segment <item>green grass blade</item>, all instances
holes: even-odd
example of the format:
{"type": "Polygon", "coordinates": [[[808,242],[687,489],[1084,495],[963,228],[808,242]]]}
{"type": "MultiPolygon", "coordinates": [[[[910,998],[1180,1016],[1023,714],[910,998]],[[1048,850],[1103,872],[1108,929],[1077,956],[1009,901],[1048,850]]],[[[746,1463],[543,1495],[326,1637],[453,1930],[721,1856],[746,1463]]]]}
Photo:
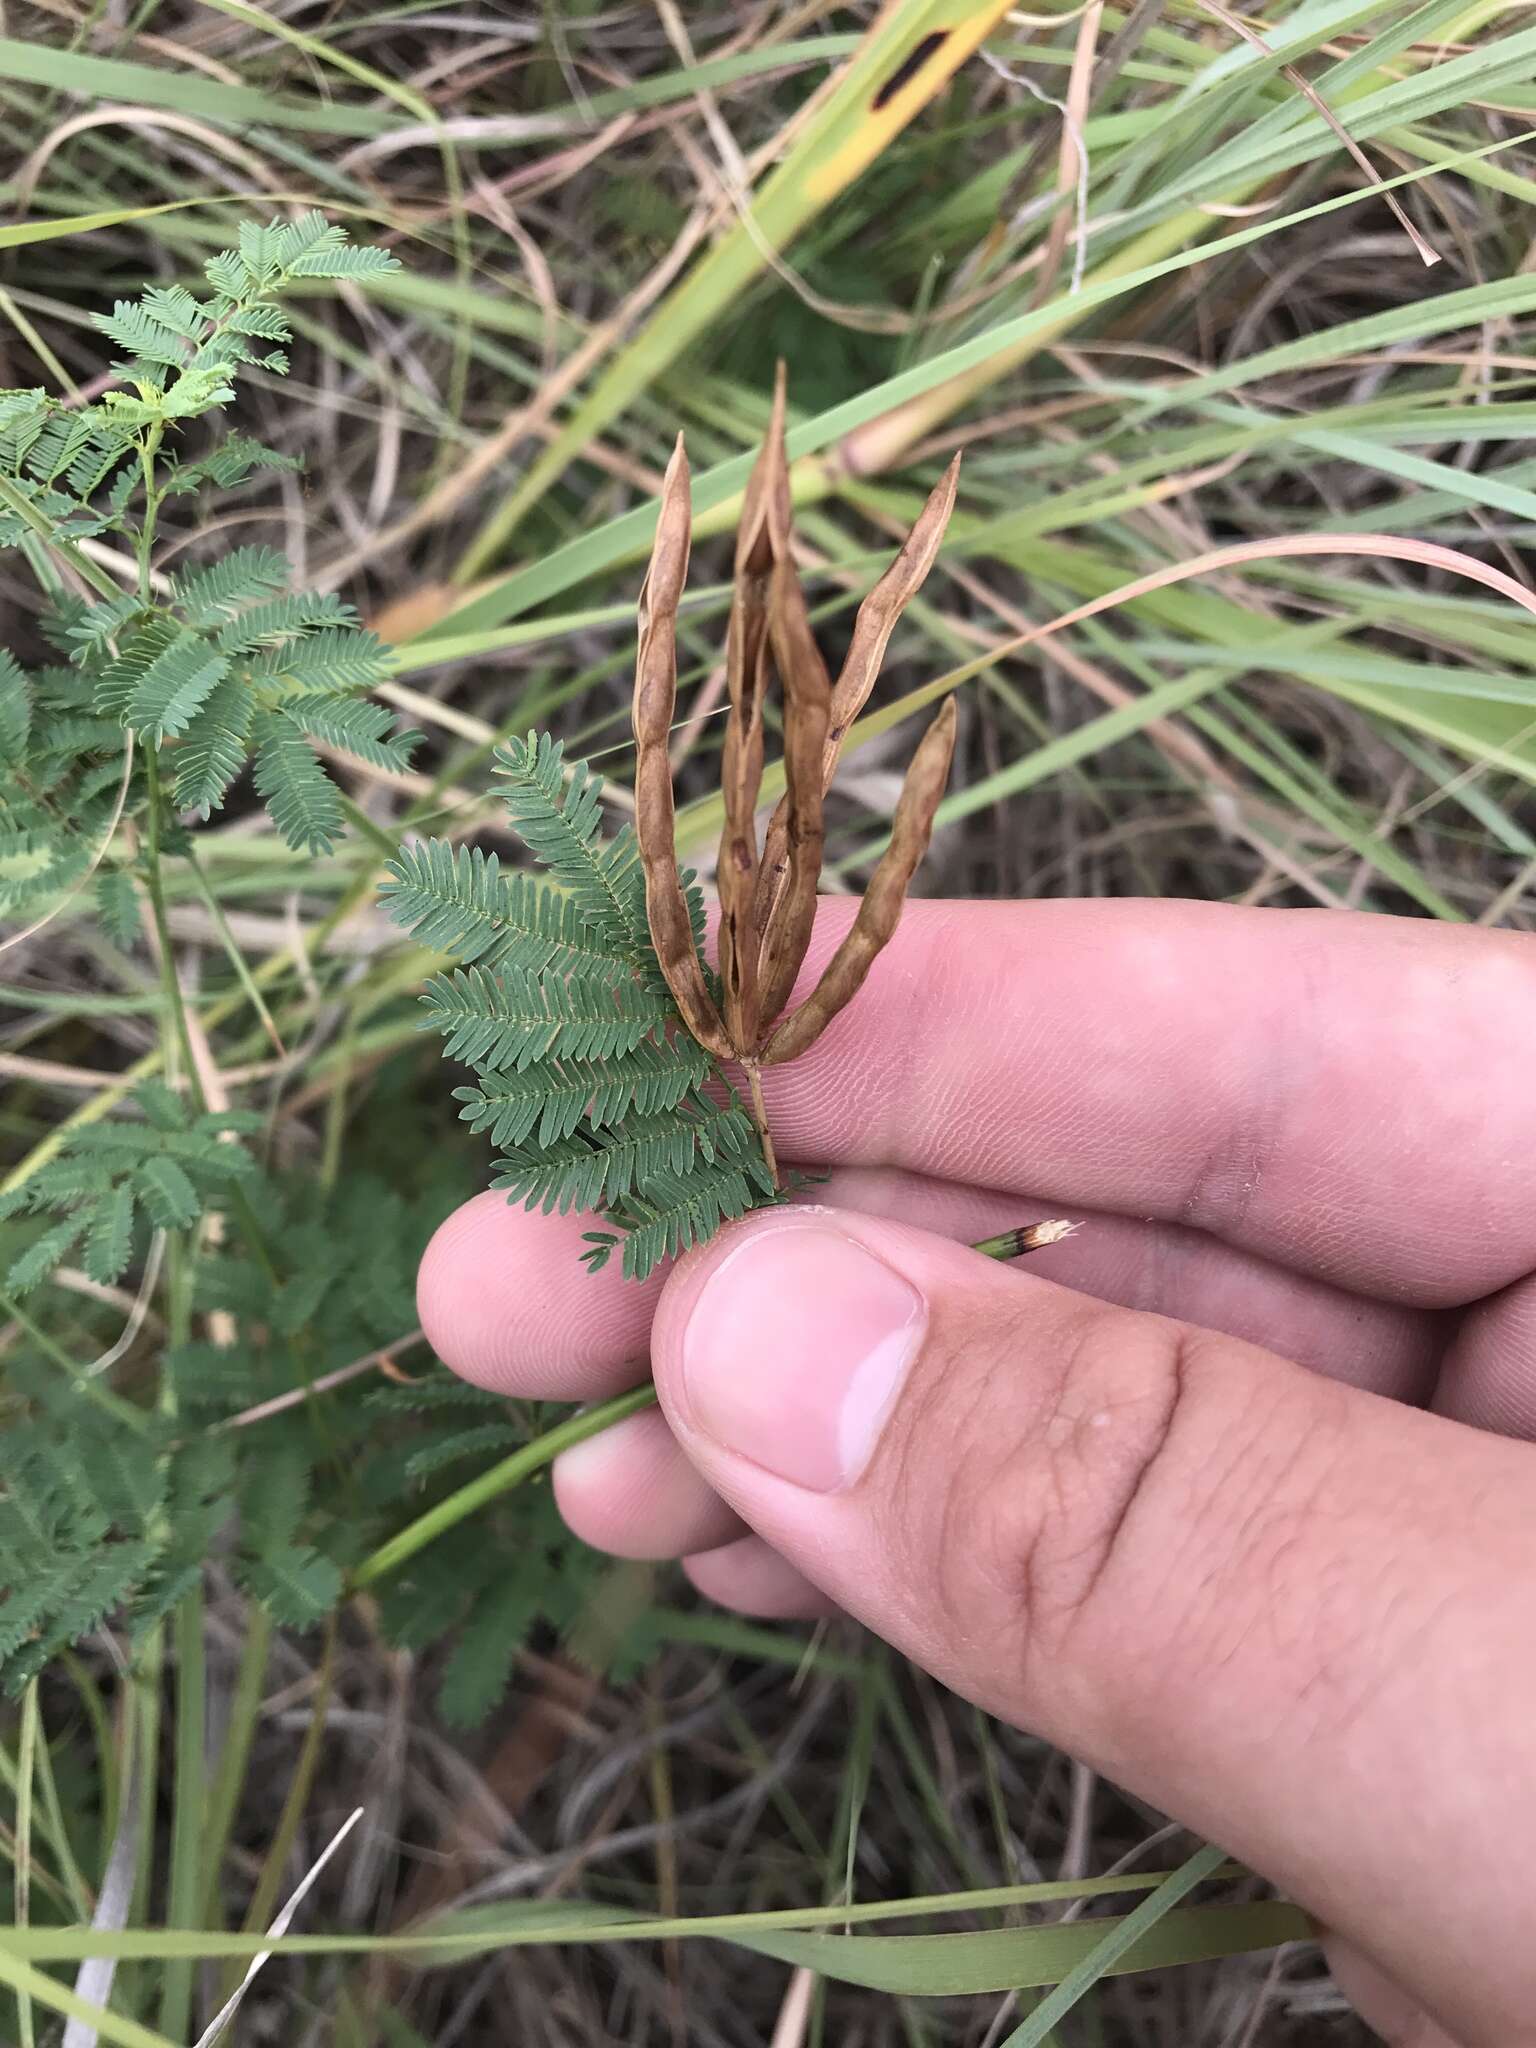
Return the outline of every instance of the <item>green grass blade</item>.
{"type": "Polygon", "coordinates": [[[1041,2048],[1057,2021],[1065,2017],[1101,1977],[1112,1972],[1144,1936],[1161,1923],[1178,1902],[1216,1870],[1224,1862],[1223,1851],[1206,1844],[1165,1881],[1129,1915],[1122,1919],[1084,1956],[1006,2039],[1002,2048],[1041,2048]]]}
{"type": "Polygon", "coordinates": [[[19,2000],[26,1996],[55,2012],[91,2028],[99,2040],[114,2044],[114,2048],[180,2048],[180,2043],[133,2020],[86,2001],[14,1952],[0,1929],[0,1983],[9,1987],[19,2000]]]}
{"type": "MultiPolygon", "coordinates": [[[[1074,326],[1086,313],[1191,267],[1227,255],[1283,230],[1373,200],[1374,193],[1349,192],[1279,218],[1085,283],[1081,289],[1001,324],[800,423],[787,437],[792,460],[814,454],[872,422],[980,368],[997,375],[1020,359],[1020,351],[1074,326]]],[[[1357,353],[1476,326],[1483,320],[1514,316],[1536,308],[1536,277],[1516,276],[1392,308],[1238,361],[1177,386],[1177,403],[1188,404],[1255,379],[1327,360],[1337,352],[1357,353]]],[[[641,557],[654,535],[657,507],[645,503],[505,577],[410,641],[411,650],[426,651],[435,641],[502,625],[623,560],[641,557]]],[[[746,452],[702,471],[692,482],[696,534],[727,524],[755,457],[746,452]]],[[[801,498],[824,495],[833,485],[825,469],[800,470],[794,478],[801,498]]],[[[1383,183],[1396,190],[1430,174],[1422,169],[1383,183]]],[[[1482,155],[1533,138],[1533,131],[1467,155],[1482,155]]],[[[1143,429],[1171,397],[1151,403],[1139,424],[1143,429]]]]}
{"type": "Polygon", "coordinates": [[[84,98],[162,108],[238,126],[260,125],[337,136],[369,137],[384,132],[396,118],[380,109],[319,100],[304,102],[272,94],[255,87],[226,84],[191,68],[185,72],[12,39],[0,39],[0,77],[84,98]]]}
{"type": "MultiPolygon", "coordinates": [[[[474,1908],[436,1920],[429,1931],[403,1936],[266,1936],[259,1933],[128,1931],[114,1936],[85,1930],[0,1930],[0,1957],[13,1970],[29,1969],[33,1961],[72,1961],[87,1953],[160,1960],[179,1955],[204,1959],[247,1958],[264,1950],[293,1955],[388,1954],[422,1967],[452,1965],[508,1947],[718,1939],[849,1984],[916,1997],[966,1995],[1057,1984],[1092,1951],[1119,1922],[908,1935],[862,1935],[764,1926],[776,1915],[699,1916],[671,1921],[579,1902],[548,1900],[474,1908]]],[[[1176,1909],[1127,1945],[1106,1974],[1126,1973],[1262,1950],[1290,1940],[1316,1938],[1312,1921],[1300,1908],[1280,1900],[1176,1909]]],[[[163,2048],[163,2037],[139,2030],[131,2048],[163,2048]]],[[[852,1915],[840,1904],[827,1910],[840,1920],[852,1915]]],[[[901,1901],[884,1912],[908,1910],[901,1901]]]]}

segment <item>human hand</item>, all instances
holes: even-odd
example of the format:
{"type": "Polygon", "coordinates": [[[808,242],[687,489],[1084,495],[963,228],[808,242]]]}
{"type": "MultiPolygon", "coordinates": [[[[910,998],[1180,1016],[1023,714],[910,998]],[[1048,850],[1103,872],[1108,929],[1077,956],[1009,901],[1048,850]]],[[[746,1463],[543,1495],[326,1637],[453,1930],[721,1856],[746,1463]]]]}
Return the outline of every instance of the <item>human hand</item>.
{"type": "MultiPolygon", "coordinates": [[[[565,1453],[554,1474],[561,1509],[578,1535],[625,1556],[681,1556],[702,1591],[758,1615],[848,1610],[968,1698],[1058,1744],[1264,1872],[1325,1923],[1335,1970],[1369,2021],[1395,2043],[1500,2048],[1536,2043],[1536,1962],[1522,1844],[1536,1826],[1536,1445],[1536,1364],[1536,946],[1522,938],[1375,917],[1139,902],[912,905],[860,998],[803,1061],[764,1076],[780,1156],[832,1170],[813,1207],[754,1215],[642,1287],[576,1263],[584,1219],[532,1216],[484,1194],[444,1224],[422,1264],[422,1321],[450,1366],[507,1394],[593,1401],[654,1372],[662,1404],[565,1453]],[[963,1242],[1056,1213],[1084,1219],[1083,1233],[1013,1269],[977,1257],[963,1242]]],[[[807,979],[837,941],[852,907],[824,905],[807,979]]]]}

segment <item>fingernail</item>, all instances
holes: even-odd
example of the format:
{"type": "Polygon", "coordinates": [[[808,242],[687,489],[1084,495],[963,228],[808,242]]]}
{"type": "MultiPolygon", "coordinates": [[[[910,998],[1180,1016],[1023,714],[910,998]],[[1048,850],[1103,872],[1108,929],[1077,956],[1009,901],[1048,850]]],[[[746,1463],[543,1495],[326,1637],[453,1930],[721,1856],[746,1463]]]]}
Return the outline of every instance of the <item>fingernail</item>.
{"type": "Polygon", "coordinates": [[[695,1425],[715,1440],[795,1485],[824,1493],[851,1486],[868,1463],[926,1329],[926,1304],[907,1280],[855,1240],[827,1223],[798,1221],[756,1231],[727,1253],[702,1286],[683,1334],[682,1365],[688,1407],[695,1425]]]}

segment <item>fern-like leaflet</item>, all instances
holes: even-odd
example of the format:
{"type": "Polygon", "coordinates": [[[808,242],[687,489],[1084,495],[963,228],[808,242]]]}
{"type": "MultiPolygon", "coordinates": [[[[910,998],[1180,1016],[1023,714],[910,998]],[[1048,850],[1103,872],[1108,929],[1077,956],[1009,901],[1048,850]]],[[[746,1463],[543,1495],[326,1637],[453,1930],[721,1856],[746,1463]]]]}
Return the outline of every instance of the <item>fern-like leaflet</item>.
{"type": "Polygon", "coordinates": [[[39,1216],[55,1218],[12,1262],[3,1281],[6,1291],[22,1295],[43,1281],[79,1244],[86,1276],[102,1285],[117,1281],[132,1262],[137,1227],[184,1228],[195,1222],[209,1203],[255,1173],[255,1162],[235,1138],[260,1128],[260,1118],[239,1113],[193,1114],[182,1100],[158,1083],[145,1082],[134,1093],[139,1119],[120,1117],[82,1126],[71,1134],[58,1153],[0,1199],[0,1216],[39,1216]]]}
{"type": "MultiPolygon", "coordinates": [[[[642,1279],[663,1259],[707,1238],[725,1222],[777,1197],[755,1128],[724,1074],[683,1028],[660,970],[647,925],[644,884],[632,832],[607,842],[601,837],[602,783],[584,763],[566,764],[560,742],[532,733],[503,747],[496,757],[511,826],[555,886],[503,873],[495,856],[438,842],[404,848],[383,892],[391,913],[423,943],[458,956],[461,967],[429,978],[425,990],[426,1023],[445,1034],[445,1054],[475,1068],[477,1085],[457,1090],[464,1120],[504,1149],[493,1184],[530,1208],[601,1211],[605,1227],[589,1234],[584,1260],[595,1271],[621,1246],[625,1274],[642,1279]]],[[[702,944],[702,899],[689,881],[696,946],[702,944]]]]}
{"type": "Polygon", "coordinates": [[[240,230],[238,245],[205,264],[206,293],[161,285],[93,320],[121,353],[113,368],[121,383],[90,404],[69,406],[39,388],[0,391],[0,546],[42,546],[63,557],[96,600],[56,599],[46,627],[69,667],[25,676],[11,655],[0,656],[0,915],[21,915],[60,895],[105,857],[112,827],[146,807],[148,777],[130,774],[132,743],[165,757],[171,801],[181,812],[204,815],[219,808],[248,762],[279,831],[296,851],[326,851],[341,832],[344,807],[318,749],[335,748],[387,770],[405,768],[418,735],[396,731],[393,713],[362,695],[387,674],[387,651],[338,597],[292,590],[289,562],[268,548],[244,547],[168,578],[151,574],[154,533],[164,504],[210,486],[228,492],[258,470],[295,468],[293,459],[235,434],[194,455],[181,446],[188,425],[229,405],[247,368],[283,374],[290,331],[278,301],[300,279],[366,280],[398,267],[384,250],[350,245],[344,232],[315,214],[240,230]],[[135,587],[122,591],[79,544],[105,534],[125,544],[116,557],[135,587]]]}

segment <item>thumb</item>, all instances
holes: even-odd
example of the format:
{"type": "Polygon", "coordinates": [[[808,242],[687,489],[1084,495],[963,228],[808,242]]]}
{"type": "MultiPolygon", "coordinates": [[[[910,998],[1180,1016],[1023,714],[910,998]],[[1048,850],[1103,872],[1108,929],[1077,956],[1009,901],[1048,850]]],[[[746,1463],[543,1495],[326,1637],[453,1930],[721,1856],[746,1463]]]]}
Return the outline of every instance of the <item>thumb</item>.
{"type": "Polygon", "coordinates": [[[834,1599],[965,1696],[1057,1743],[1249,1862],[1354,1941],[1467,2042],[1526,2040],[1536,1983],[1515,1875],[1501,1880],[1488,1844],[1509,1837],[1509,1785],[1532,1783],[1532,1737],[1516,1707],[1536,1682],[1529,1627],[1536,1572],[1530,1529],[1536,1453],[1318,1377],[1252,1346],[1155,1316],[1111,1308],[897,1223],[823,1209],[794,1209],[753,1217],[680,1265],[664,1292],[653,1332],[653,1368],[668,1417],[694,1463],[746,1521],[834,1599]],[[1501,1987],[1477,1959],[1507,1953],[1520,1984],[1501,1987]]]}

